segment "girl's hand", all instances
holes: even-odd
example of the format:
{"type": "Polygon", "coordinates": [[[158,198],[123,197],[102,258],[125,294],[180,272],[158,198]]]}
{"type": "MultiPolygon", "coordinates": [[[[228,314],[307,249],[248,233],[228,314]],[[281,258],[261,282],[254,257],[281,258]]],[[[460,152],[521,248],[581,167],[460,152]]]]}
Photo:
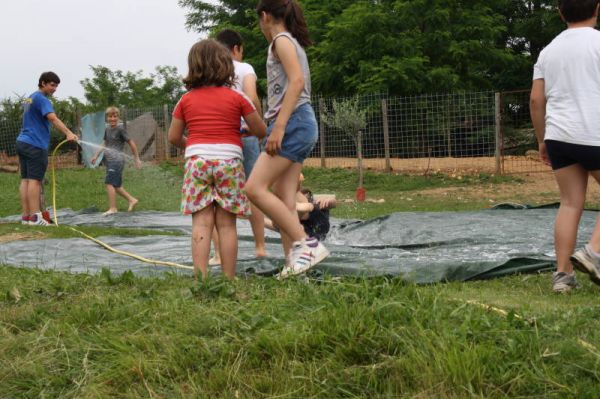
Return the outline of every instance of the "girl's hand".
{"type": "Polygon", "coordinates": [[[540,159],[544,164],[549,166],[551,165],[549,157],[547,151],[546,146],[544,142],[543,142],[538,145],[539,150],[539,153],[540,159]]]}
{"type": "Polygon", "coordinates": [[[92,161],[90,161],[92,165],[95,165],[97,158],[95,155],[91,160],[92,161]]]}
{"type": "Polygon", "coordinates": [[[274,156],[278,154],[281,149],[283,139],[284,135],[284,128],[275,125],[272,130],[266,142],[265,149],[268,155],[274,156]]]}

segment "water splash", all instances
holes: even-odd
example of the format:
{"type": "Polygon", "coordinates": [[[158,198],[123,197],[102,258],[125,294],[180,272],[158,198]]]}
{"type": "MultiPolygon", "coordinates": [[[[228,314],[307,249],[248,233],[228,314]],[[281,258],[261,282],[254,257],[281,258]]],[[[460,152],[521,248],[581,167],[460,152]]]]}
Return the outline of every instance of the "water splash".
{"type": "MultiPolygon", "coordinates": [[[[82,140],[78,140],[79,145],[83,148],[93,149],[95,153],[103,149],[105,154],[109,154],[115,158],[119,157],[125,160],[125,162],[130,163],[135,161],[135,157],[131,155],[124,152],[109,148],[103,146],[103,145],[90,142],[82,140]]],[[[96,167],[100,164],[97,160],[93,165],[90,158],[90,165],[96,167]]],[[[142,162],[142,165],[146,164],[146,162],[142,162]]]]}

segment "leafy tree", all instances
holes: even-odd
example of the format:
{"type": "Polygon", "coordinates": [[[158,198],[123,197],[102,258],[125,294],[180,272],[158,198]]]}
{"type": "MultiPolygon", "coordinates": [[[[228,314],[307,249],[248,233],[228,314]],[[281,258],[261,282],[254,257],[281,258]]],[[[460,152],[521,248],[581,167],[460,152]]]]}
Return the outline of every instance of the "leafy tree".
{"type": "Polygon", "coordinates": [[[90,106],[95,109],[103,108],[112,105],[125,106],[131,108],[138,108],[175,103],[184,91],[182,83],[175,67],[167,66],[159,66],[155,68],[155,73],[146,78],[141,72],[123,72],[119,70],[114,71],[104,66],[90,66],[95,76],[81,80],[84,90],[84,95],[90,106]]]}
{"type": "MultiPolygon", "coordinates": [[[[380,0],[376,1],[354,0],[300,0],[315,46],[309,49],[314,91],[328,95],[381,91],[404,95],[464,90],[512,89],[530,86],[532,66],[542,48],[564,28],[556,10],[555,2],[547,0],[499,0],[491,2],[487,0],[380,0]]],[[[257,0],[227,0],[216,2],[197,0],[180,0],[179,4],[187,9],[187,25],[190,29],[211,34],[227,26],[240,31],[246,39],[246,58],[257,70],[259,78],[264,78],[265,42],[257,27],[257,19],[254,10],[257,0]]]]}
{"type": "Polygon", "coordinates": [[[334,99],[332,103],[332,111],[324,113],[322,116],[324,123],[331,127],[336,128],[346,133],[353,141],[356,147],[357,155],[357,166],[359,174],[358,189],[363,188],[364,176],[362,163],[363,155],[362,132],[367,126],[367,108],[360,106],[360,100],[358,95],[348,99],[339,101],[334,99]]]}

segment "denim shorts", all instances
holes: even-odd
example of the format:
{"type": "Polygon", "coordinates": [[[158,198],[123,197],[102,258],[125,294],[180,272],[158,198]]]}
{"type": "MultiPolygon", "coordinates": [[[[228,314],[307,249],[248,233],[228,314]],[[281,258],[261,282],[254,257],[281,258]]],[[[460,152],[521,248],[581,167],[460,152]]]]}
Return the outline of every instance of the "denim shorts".
{"type": "Polygon", "coordinates": [[[120,188],[122,185],[122,177],[125,163],[121,161],[108,161],[107,159],[106,165],[107,171],[106,173],[105,184],[110,185],[116,188],[120,188]]]}
{"type": "Polygon", "coordinates": [[[44,178],[48,163],[48,151],[31,145],[21,141],[16,141],[16,150],[19,158],[21,178],[42,181],[44,178]]]}
{"type": "Polygon", "coordinates": [[[258,138],[255,136],[249,136],[245,137],[242,137],[243,153],[243,162],[244,172],[247,180],[260,154],[260,147],[258,138]]]}
{"type": "MultiPolygon", "coordinates": [[[[318,139],[318,127],[314,111],[310,103],[305,103],[297,108],[290,117],[287,123],[281,149],[278,155],[297,163],[302,163],[311,153],[318,139]]],[[[269,125],[267,132],[267,137],[269,136],[274,125],[275,119],[269,125]]]]}

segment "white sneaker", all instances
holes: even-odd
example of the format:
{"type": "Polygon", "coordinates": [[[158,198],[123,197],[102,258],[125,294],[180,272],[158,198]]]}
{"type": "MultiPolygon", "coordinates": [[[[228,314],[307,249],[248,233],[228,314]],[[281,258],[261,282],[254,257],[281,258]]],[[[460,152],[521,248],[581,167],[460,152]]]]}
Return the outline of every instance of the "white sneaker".
{"type": "Polygon", "coordinates": [[[591,281],[600,286],[600,259],[595,256],[591,251],[588,245],[581,249],[575,252],[570,258],[571,261],[574,267],[581,272],[588,274],[591,281]]]}
{"type": "Polygon", "coordinates": [[[29,217],[31,218],[29,220],[29,225],[44,226],[49,226],[49,224],[44,218],[41,212],[39,212],[29,217]]]}
{"type": "Polygon", "coordinates": [[[277,276],[278,279],[283,279],[304,273],[326,258],[330,254],[326,247],[314,238],[308,238],[304,240],[294,242],[290,254],[289,259],[283,269],[277,276]]]}

